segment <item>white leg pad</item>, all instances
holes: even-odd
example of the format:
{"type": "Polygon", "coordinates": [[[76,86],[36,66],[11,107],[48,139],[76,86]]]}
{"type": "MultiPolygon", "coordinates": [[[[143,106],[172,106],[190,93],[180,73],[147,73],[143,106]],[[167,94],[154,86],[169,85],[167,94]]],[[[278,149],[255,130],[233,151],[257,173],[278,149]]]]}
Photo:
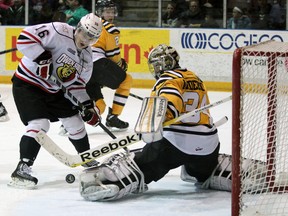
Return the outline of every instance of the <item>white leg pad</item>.
{"type": "Polygon", "coordinates": [[[134,153],[125,153],[121,154],[114,155],[107,159],[101,166],[88,169],[84,170],[80,177],[80,187],[79,187],[81,196],[86,200],[93,201],[102,201],[115,200],[123,197],[131,193],[141,193],[148,189],[147,188],[144,182],[144,176],[142,172],[134,161],[134,153]]]}

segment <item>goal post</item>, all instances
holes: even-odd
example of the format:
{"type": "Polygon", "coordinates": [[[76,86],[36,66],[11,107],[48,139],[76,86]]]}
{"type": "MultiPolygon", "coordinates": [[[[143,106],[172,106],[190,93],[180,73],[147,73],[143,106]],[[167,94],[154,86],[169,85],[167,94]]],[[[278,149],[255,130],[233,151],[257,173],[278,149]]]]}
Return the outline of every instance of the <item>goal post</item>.
{"type": "Polygon", "coordinates": [[[232,164],[233,168],[232,177],[232,216],[247,216],[254,215],[265,216],[288,215],[288,43],[273,41],[267,41],[255,45],[242,47],[235,50],[233,55],[232,82],[232,164]],[[248,164],[247,159],[251,160],[248,164]]]}

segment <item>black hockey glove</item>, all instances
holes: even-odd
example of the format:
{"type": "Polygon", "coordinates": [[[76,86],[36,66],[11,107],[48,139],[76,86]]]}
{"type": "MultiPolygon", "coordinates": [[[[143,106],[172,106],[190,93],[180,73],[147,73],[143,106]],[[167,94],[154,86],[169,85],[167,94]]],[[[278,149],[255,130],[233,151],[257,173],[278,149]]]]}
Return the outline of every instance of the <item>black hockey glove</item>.
{"type": "Polygon", "coordinates": [[[42,54],[37,57],[34,61],[35,62],[38,64],[38,69],[37,67],[36,75],[46,80],[48,80],[52,74],[53,68],[53,66],[52,55],[50,51],[46,51],[46,49],[42,54]]]}
{"type": "Polygon", "coordinates": [[[121,58],[121,66],[120,66],[126,73],[128,69],[128,65],[125,59],[123,58],[121,58]]]}
{"type": "Polygon", "coordinates": [[[82,111],[81,112],[82,119],[88,124],[89,124],[95,127],[101,122],[101,118],[99,110],[97,106],[94,106],[94,105],[93,101],[90,100],[88,101],[83,102],[83,104],[85,107],[86,108],[82,111]]]}

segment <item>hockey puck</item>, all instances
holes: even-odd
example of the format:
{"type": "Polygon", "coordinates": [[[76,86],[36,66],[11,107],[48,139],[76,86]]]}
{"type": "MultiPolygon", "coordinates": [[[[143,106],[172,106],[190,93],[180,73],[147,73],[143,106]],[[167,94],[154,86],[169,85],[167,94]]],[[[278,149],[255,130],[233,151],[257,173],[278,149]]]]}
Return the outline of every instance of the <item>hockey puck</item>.
{"type": "Polygon", "coordinates": [[[68,174],[66,177],[66,182],[70,184],[72,184],[75,180],[75,176],[72,174],[68,174]]]}

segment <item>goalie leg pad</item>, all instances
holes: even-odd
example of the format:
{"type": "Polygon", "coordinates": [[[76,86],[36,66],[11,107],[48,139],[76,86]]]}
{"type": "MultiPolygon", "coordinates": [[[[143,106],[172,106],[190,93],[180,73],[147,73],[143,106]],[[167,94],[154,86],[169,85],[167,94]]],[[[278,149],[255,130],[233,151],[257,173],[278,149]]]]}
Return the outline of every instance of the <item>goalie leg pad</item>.
{"type": "MultiPolygon", "coordinates": [[[[218,165],[214,170],[209,178],[203,183],[202,187],[207,188],[224,191],[232,191],[232,156],[224,154],[219,154],[218,159],[218,165]]],[[[245,176],[242,186],[244,191],[253,191],[257,192],[260,188],[265,188],[266,163],[261,161],[252,159],[242,158],[242,176],[245,176]],[[265,184],[261,186],[261,184],[265,184]]]]}
{"type": "Polygon", "coordinates": [[[123,197],[131,193],[141,193],[148,189],[147,188],[144,182],[144,176],[142,172],[134,161],[134,153],[123,153],[114,155],[109,158],[99,167],[87,169],[80,175],[80,193],[83,198],[90,201],[102,201],[115,200],[123,197]]]}
{"type": "Polygon", "coordinates": [[[140,133],[144,142],[149,143],[157,141],[163,138],[163,121],[164,121],[167,108],[167,102],[166,98],[162,97],[147,97],[143,99],[141,110],[136,123],[135,127],[135,131],[136,133],[140,133]]]}

